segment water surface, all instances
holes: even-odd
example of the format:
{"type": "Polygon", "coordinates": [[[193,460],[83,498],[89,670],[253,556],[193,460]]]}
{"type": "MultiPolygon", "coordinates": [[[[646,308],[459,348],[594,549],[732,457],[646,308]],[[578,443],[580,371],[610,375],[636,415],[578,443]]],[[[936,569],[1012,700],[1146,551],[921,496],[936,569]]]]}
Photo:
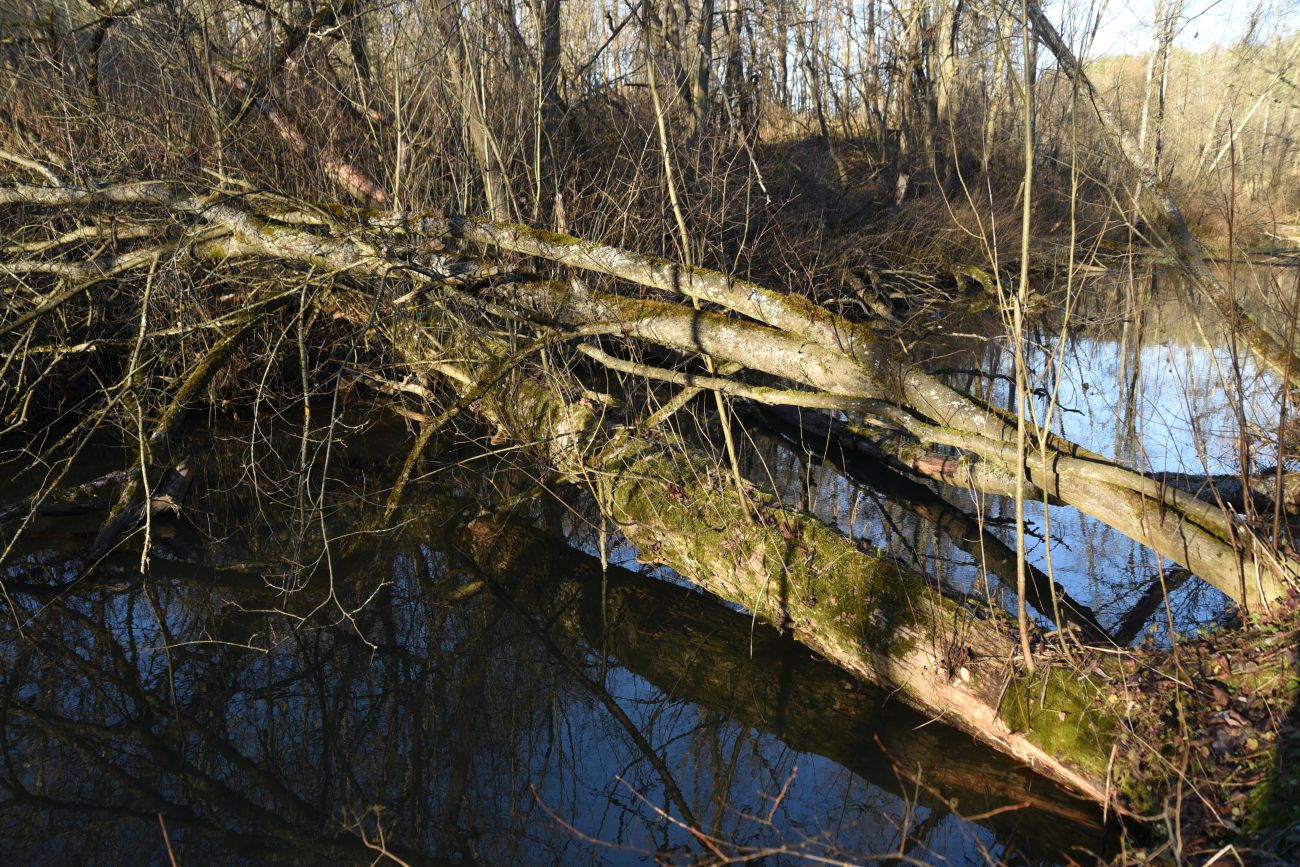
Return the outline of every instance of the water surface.
{"type": "MultiPolygon", "coordinates": [[[[850,862],[901,856],[927,863],[1086,863],[1110,846],[1098,811],[843,673],[730,605],[705,597],[662,568],[641,575],[632,549],[611,536],[608,571],[600,567],[598,526],[579,493],[542,509],[528,504],[509,521],[532,555],[504,571],[476,534],[478,512],[529,488],[533,479],[487,453],[448,444],[411,488],[398,528],[376,532],[373,514],[409,440],[404,430],[387,425],[340,443],[327,468],[296,482],[294,466],[244,420],[226,419],[214,431],[199,496],[184,518],[158,520],[146,577],[137,552],[115,554],[87,580],[81,557],[99,518],[38,518],[2,567],[7,615],[0,619],[0,859],[6,863],[166,864],[168,842],[178,863],[635,864],[766,857],[765,863],[796,863],[804,854],[850,862]]],[[[1054,428],[1085,445],[1151,470],[1230,472],[1240,469],[1240,420],[1265,430],[1277,411],[1269,379],[1188,331],[1118,317],[1107,327],[1037,334],[1030,361],[1046,394],[1055,393],[1054,428]]],[[[1007,602],[1002,576],[935,526],[936,501],[830,465],[757,430],[741,443],[745,469],[788,500],[918,568],[1007,602]]],[[[1172,569],[1113,530],[1067,508],[1031,513],[1031,558],[1121,639],[1213,622],[1229,608],[1221,595],[1192,579],[1174,582],[1169,611],[1141,603],[1172,569]]],[[[987,342],[952,353],[955,381],[1007,406],[1009,363],[999,346],[987,342]]],[[[956,509],[968,530],[1011,542],[1006,499],[929,491],[956,509]]],[[[22,475],[3,495],[15,501],[32,480],[22,475]]],[[[130,459],[104,451],[102,469],[130,459]]]]}

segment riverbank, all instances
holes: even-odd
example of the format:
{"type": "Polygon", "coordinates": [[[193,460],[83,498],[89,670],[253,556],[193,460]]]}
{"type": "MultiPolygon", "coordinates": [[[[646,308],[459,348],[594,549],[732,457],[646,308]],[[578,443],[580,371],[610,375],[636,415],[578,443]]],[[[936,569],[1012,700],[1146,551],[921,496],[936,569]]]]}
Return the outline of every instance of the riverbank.
{"type": "Polygon", "coordinates": [[[1116,772],[1145,780],[1152,798],[1143,809],[1159,841],[1141,852],[1141,861],[1168,859],[1198,863],[1290,864],[1300,858],[1300,616],[1300,596],[1293,595],[1238,628],[1179,637],[1171,650],[1146,652],[1125,662],[1141,713],[1129,714],[1115,764],[1116,772]]]}

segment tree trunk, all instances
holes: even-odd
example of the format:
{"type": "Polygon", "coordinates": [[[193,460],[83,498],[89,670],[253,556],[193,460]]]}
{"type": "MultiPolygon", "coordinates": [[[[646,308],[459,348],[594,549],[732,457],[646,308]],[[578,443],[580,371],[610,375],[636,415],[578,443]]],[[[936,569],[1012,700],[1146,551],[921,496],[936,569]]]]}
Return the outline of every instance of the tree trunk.
{"type": "MultiPolygon", "coordinates": [[[[592,242],[488,220],[364,212],[332,207],[256,211],[257,199],[181,189],[163,182],[91,187],[0,186],[0,203],[31,209],[112,208],[122,243],[138,244],[140,226],[168,247],[136,246],[88,272],[92,281],[57,295],[61,305],[106,279],[128,280],[169,248],[178,267],[210,261],[234,268],[242,258],[323,274],[312,298],[325,314],[382,337],[388,356],[410,374],[406,389],[420,389],[438,379],[461,395],[444,415],[472,408],[504,438],[533,445],[537,458],[557,476],[582,485],[645,561],[663,564],[799,639],[849,672],[896,691],[900,699],[1098,801],[1107,798],[1106,771],[1116,724],[1106,683],[1042,658],[1034,675],[1019,674],[1016,647],[998,613],[904,569],[728,473],[679,438],[643,424],[610,425],[605,411],[567,398],[586,389],[563,365],[549,365],[546,380],[517,365],[536,348],[606,335],[715,361],[717,370],[701,376],[618,359],[591,343],[577,351],[613,369],[762,402],[865,412],[894,429],[873,439],[897,461],[931,477],[994,491],[1014,485],[1014,421],[897,357],[890,341],[805,300],[701,268],[691,268],[592,242]],[[721,312],[548,281],[522,273],[469,293],[460,287],[504,270],[484,260],[439,252],[449,238],[527,254],[721,307],[721,312]],[[497,336],[496,316],[539,335],[521,349],[497,336]],[[457,314],[429,316],[425,304],[410,304],[424,292],[431,303],[463,305],[457,314]],[[933,445],[962,449],[965,457],[934,459],[933,445]],[[390,281],[410,280],[415,288],[396,297],[390,281]]],[[[1250,605],[1280,593],[1284,573],[1271,572],[1256,549],[1239,550],[1236,520],[1203,501],[1050,435],[1026,453],[1024,495],[1071,503],[1192,569],[1250,605]]],[[[22,259],[21,245],[3,264],[9,274],[56,275],[93,265],[63,260],[64,248],[46,247],[47,258],[22,259]]],[[[58,305],[50,301],[0,331],[43,322],[58,305]]],[[[248,316],[282,295],[249,301],[248,316]]]]}

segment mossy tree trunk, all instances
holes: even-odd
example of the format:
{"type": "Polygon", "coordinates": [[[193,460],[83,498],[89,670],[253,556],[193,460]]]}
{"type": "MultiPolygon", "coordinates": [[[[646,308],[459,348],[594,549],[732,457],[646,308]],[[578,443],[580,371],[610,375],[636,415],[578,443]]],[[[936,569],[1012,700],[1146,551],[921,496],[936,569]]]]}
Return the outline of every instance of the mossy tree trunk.
{"type": "MultiPolygon", "coordinates": [[[[53,311],[110,280],[128,286],[163,255],[177,268],[281,267],[313,289],[301,302],[355,327],[368,345],[379,334],[388,366],[407,378],[394,389],[429,395],[439,383],[460,395],[441,417],[428,419],[407,467],[447,413],[472,409],[504,438],[529,445],[553,475],[585,486],[602,512],[649,562],[661,563],[807,644],[846,670],[894,691],[902,700],[1096,800],[1108,797],[1107,770],[1115,727],[1110,680],[1042,659],[1031,677],[1020,674],[1017,645],[999,613],[903,568],[729,473],[632,407],[617,416],[582,399],[586,385],[562,365],[526,366],[534,350],[578,341],[585,357],[617,371],[683,386],[685,395],[713,388],[740,399],[848,411],[893,428],[879,445],[900,461],[944,480],[994,490],[1014,476],[1014,420],[949,386],[897,352],[886,338],[798,296],[608,246],[499,222],[389,214],[295,202],[279,197],[148,183],[87,187],[14,185],[0,188],[0,204],[46,213],[113,212],[115,233],[78,242],[9,246],[5,274],[46,285],[49,291],[26,312],[15,307],[0,336],[40,329],[67,338],[53,311]],[[549,280],[515,267],[444,251],[449,243],[489,245],[654,290],[656,299],[549,280]],[[618,358],[605,350],[629,341],[687,358],[711,358],[707,375],[618,358]],[[925,459],[934,445],[960,449],[964,457],[934,467],[925,459]],[[677,303],[684,297],[719,310],[677,303]]],[[[1238,538],[1244,531],[1232,515],[1055,436],[1046,435],[1028,452],[1025,494],[1072,504],[1185,565],[1239,601],[1254,604],[1278,595],[1290,573],[1238,538]]],[[[241,320],[278,297],[254,290],[225,321],[241,320]]]]}

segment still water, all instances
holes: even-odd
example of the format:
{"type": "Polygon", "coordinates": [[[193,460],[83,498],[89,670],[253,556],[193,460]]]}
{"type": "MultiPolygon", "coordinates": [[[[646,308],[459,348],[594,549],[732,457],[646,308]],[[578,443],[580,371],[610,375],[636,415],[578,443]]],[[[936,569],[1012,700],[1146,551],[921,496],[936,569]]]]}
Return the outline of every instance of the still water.
{"type": "Polygon", "coordinates": [[[479,588],[480,575],[454,539],[425,531],[351,552],[335,564],[333,599],[319,570],[308,587],[284,598],[246,568],[215,569],[155,558],[147,584],[132,578],[138,564],[119,560],[96,585],[54,589],[76,564],[53,552],[33,552],[7,571],[7,592],[22,614],[20,631],[8,616],[1,631],[5,673],[0,718],[0,859],[5,863],[167,864],[164,827],[179,863],[383,863],[377,845],[405,863],[527,864],[692,862],[710,857],[770,854],[767,863],[795,862],[799,852],[851,862],[891,853],[956,865],[998,859],[1056,864],[1073,847],[1099,849],[1103,837],[1098,814],[937,724],[930,724],[724,604],[615,567],[602,579],[598,561],[555,543],[538,545],[539,570],[479,588]],[[686,816],[708,832],[708,842],[685,832],[686,816]],[[979,822],[960,818],[1001,810],[979,822]]]}
{"type": "MultiPolygon", "coordinates": [[[[87,581],[79,555],[93,536],[98,517],[37,519],[4,564],[0,623],[0,864],[627,864],[743,861],[849,863],[902,858],[914,863],[1088,863],[1111,846],[1098,811],[844,674],[731,606],[636,571],[634,553],[614,541],[606,571],[594,555],[601,546],[578,497],[553,521],[570,543],[526,529],[539,515],[517,515],[535,566],[500,575],[474,538],[491,461],[471,463],[483,476],[434,472],[413,489],[397,529],[368,531],[379,479],[403,456],[400,440],[360,436],[333,458],[329,498],[252,496],[233,479],[248,462],[213,458],[186,520],[159,520],[147,579],[141,579],[138,553],[114,555],[87,581]]],[[[1062,351],[1071,354],[1057,378],[1058,430],[1093,447],[1155,469],[1235,470],[1234,408],[1221,385],[1219,354],[1189,339],[1138,344],[1096,336],[1042,342],[1035,369],[1050,371],[1062,351]]],[[[890,494],[760,436],[744,445],[752,476],[771,478],[788,500],[956,584],[999,592],[999,579],[890,494]]],[[[1163,565],[1113,531],[1065,509],[1034,517],[1034,560],[1111,629],[1133,636],[1168,623],[1163,611],[1132,613],[1163,565]]],[[[1223,599],[1193,580],[1181,583],[1171,603],[1181,630],[1223,615],[1223,599]]],[[[947,492],[949,502],[1005,540],[1007,503],[947,492]]],[[[1268,384],[1250,372],[1249,412],[1265,421],[1270,411],[1268,384]]],[[[1005,373],[1005,360],[992,349],[974,362],[983,375],[1005,373]]],[[[236,433],[214,453],[256,450],[236,433]]],[[[989,399],[1007,400],[995,377],[989,399]]]]}

